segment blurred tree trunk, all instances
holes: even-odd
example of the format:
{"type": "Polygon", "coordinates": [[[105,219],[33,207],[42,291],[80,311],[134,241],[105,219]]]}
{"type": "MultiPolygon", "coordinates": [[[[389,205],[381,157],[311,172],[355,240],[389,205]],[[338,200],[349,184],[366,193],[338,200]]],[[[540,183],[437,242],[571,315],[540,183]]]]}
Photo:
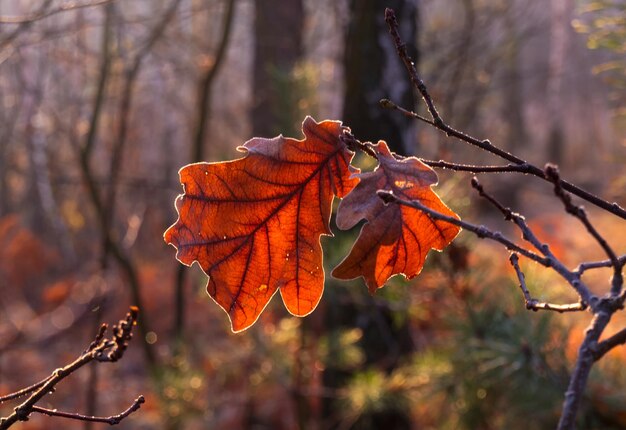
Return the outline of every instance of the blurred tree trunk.
{"type": "MultiPolygon", "coordinates": [[[[416,46],[418,5],[416,0],[351,0],[350,21],[346,41],[344,61],[346,88],[343,120],[352,130],[358,139],[376,142],[380,139],[386,140],[392,150],[404,155],[414,150],[414,121],[392,110],[382,109],[379,105],[380,98],[388,98],[402,106],[412,110],[415,104],[412,86],[403,64],[398,58],[384,19],[385,8],[390,7],[395,10],[402,36],[412,59],[417,64],[418,58],[416,46]]],[[[369,327],[364,333],[363,344],[367,362],[377,364],[390,370],[395,367],[400,356],[413,350],[413,345],[409,338],[406,324],[394,325],[390,323],[392,317],[389,310],[378,306],[374,300],[369,300],[366,306],[368,310],[355,312],[354,306],[338,305],[340,317],[334,324],[338,322],[342,325],[359,315],[361,327],[369,327]]]]}
{"type": "Polygon", "coordinates": [[[351,128],[357,138],[375,142],[380,139],[386,140],[392,150],[405,154],[415,151],[414,121],[391,110],[382,109],[379,105],[380,98],[387,98],[408,109],[413,109],[415,100],[409,78],[397,55],[384,21],[384,11],[387,6],[394,9],[398,18],[400,29],[410,55],[417,65],[419,58],[416,47],[418,6],[416,0],[350,0],[350,20],[345,40],[344,72],[345,86],[344,107],[342,121],[351,128]]]}
{"type": "Polygon", "coordinates": [[[293,97],[285,91],[281,91],[280,81],[288,80],[294,68],[301,59],[303,52],[303,43],[304,9],[302,0],[255,0],[255,20],[254,37],[255,49],[253,69],[253,86],[252,129],[253,135],[258,136],[270,137],[280,133],[287,135],[299,134],[298,130],[292,130],[303,118],[295,119],[292,114],[297,106],[290,106],[293,97]]]}
{"type": "Polygon", "coordinates": [[[515,2],[511,2],[505,13],[506,31],[506,36],[508,43],[508,47],[504,67],[504,109],[505,119],[508,125],[508,132],[507,141],[509,150],[514,153],[518,153],[527,140],[527,131],[523,114],[524,102],[522,86],[522,80],[520,72],[520,38],[523,37],[519,33],[517,26],[515,2]]]}
{"type": "Polygon", "coordinates": [[[569,13],[571,9],[569,0],[551,0],[550,27],[550,48],[548,70],[547,93],[547,116],[550,123],[548,134],[548,160],[561,165],[565,161],[563,157],[564,145],[562,105],[563,101],[563,95],[562,86],[564,65],[567,47],[567,31],[570,20],[569,13]]]}
{"type": "MultiPolygon", "coordinates": [[[[366,141],[386,140],[393,151],[406,154],[416,151],[413,121],[394,111],[382,109],[379,105],[380,98],[387,98],[408,109],[413,109],[415,104],[412,87],[403,65],[398,58],[384,21],[384,11],[387,6],[394,9],[400,25],[400,30],[413,60],[417,63],[418,58],[416,50],[418,9],[416,1],[402,0],[350,0],[350,20],[345,40],[344,72],[345,80],[344,110],[342,119],[352,130],[358,139],[366,141]]],[[[325,386],[331,389],[341,389],[355,376],[355,372],[331,364],[341,362],[340,357],[342,353],[339,337],[342,330],[359,328],[363,335],[359,343],[363,351],[365,360],[362,368],[376,367],[390,372],[398,366],[404,356],[413,352],[415,347],[409,332],[408,319],[403,317],[400,310],[394,310],[369,295],[360,278],[355,284],[362,289],[361,294],[353,293],[344,288],[333,290],[334,297],[326,301],[325,323],[329,346],[329,355],[323,377],[325,386]],[[360,299],[354,301],[354,295],[358,295],[360,299]]],[[[410,418],[401,406],[387,405],[375,410],[362,411],[361,416],[347,427],[346,422],[338,423],[336,428],[361,428],[369,425],[374,428],[410,429],[410,418]]],[[[329,398],[324,405],[326,415],[345,415],[344,406],[329,398]]]]}

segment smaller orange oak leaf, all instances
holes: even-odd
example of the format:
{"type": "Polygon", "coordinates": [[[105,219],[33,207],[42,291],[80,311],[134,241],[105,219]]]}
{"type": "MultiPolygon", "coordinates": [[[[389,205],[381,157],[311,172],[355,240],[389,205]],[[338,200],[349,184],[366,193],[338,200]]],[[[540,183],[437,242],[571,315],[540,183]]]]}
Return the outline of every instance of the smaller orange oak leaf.
{"type": "Polygon", "coordinates": [[[164,234],[165,241],[177,248],[177,259],[187,265],[197,262],[209,277],[207,292],[229,315],[234,332],[242,331],[254,323],[276,291],[280,290],[285,306],[294,315],[303,316],[313,311],[321,298],[325,279],[320,241],[321,234],[330,235],[329,221],[333,196],[344,197],[359,181],[351,175],[358,171],[349,165],[353,154],[339,138],[344,129],[339,121],[316,121],[308,116],[301,125],[306,139],[298,140],[281,136],[271,139],[253,138],[237,149],[247,153],[243,158],[226,162],[189,164],[180,170],[180,177],[185,193],[177,198],[178,220],[164,234]]]}
{"type": "Polygon", "coordinates": [[[441,250],[455,238],[461,228],[448,223],[433,220],[426,214],[414,208],[396,204],[385,204],[377,195],[378,190],[392,191],[398,198],[406,200],[417,200],[440,213],[459,218],[456,214],[445,205],[431,188],[437,181],[437,175],[432,169],[414,157],[399,160],[395,158],[384,141],[379,141],[377,145],[373,145],[380,164],[374,171],[355,175],[362,180],[339,204],[336,221],[339,228],[345,230],[352,228],[363,219],[367,220],[349,254],[331,273],[335,278],[348,280],[363,276],[371,293],[382,287],[391,276],[402,273],[408,280],[419,274],[424,264],[427,254],[431,248],[441,250]]]}

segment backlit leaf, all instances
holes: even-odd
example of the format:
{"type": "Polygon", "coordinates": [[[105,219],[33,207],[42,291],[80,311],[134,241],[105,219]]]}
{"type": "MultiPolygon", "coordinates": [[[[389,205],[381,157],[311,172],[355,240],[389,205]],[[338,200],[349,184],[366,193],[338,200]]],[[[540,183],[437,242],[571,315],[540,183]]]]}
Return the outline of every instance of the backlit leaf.
{"type": "Polygon", "coordinates": [[[230,316],[233,331],[241,331],[253,324],[276,291],[280,290],[285,305],[292,314],[300,316],[308,314],[317,306],[323,292],[324,276],[320,238],[322,234],[330,235],[329,220],[333,195],[344,197],[359,181],[350,175],[357,171],[349,165],[353,155],[339,139],[343,129],[339,121],[316,122],[308,116],[303,123],[304,141],[280,136],[272,139],[254,138],[238,149],[247,153],[243,158],[227,162],[190,164],[179,171],[185,193],[177,199],[178,220],[164,233],[165,241],[177,248],[177,259],[188,266],[196,260],[209,277],[207,291],[230,316]]]}
{"type": "Polygon", "coordinates": [[[342,229],[350,229],[363,219],[368,221],[363,227],[350,253],[331,274],[338,279],[352,279],[363,276],[371,293],[382,287],[392,275],[403,274],[410,279],[420,273],[430,248],[441,250],[450,243],[459,232],[459,228],[448,223],[433,220],[427,215],[417,209],[396,204],[386,204],[376,195],[378,190],[392,191],[398,198],[406,200],[418,200],[423,204],[443,214],[456,217],[455,213],[448,208],[432,190],[431,185],[437,184],[437,175],[433,170],[414,157],[397,160],[391,153],[386,143],[381,141],[374,147],[380,164],[375,171],[357,175],[361,181],[351,193],[343,199],[339,206],[337,216],[337,226],[342,229]]]}

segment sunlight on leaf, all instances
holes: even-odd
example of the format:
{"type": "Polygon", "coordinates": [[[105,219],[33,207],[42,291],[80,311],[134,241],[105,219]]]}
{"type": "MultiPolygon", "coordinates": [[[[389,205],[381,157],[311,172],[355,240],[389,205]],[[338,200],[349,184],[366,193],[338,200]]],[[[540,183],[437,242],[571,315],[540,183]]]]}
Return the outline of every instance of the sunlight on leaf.
{"type": "Polygon", "coordinates": [[[350,175],[358,171],[349,165],[353,155],[339,139],[344,129],[339,121],[325,121],[318,123],[308,116],[303,123],[304,140],[298,140],[281,136],[272,139],[254,138],[238,149],[247,153],[243,158],[227,162],[190,164],[179,171],[185,193],[177,199],[178,220],[164,233],[165,242],[177,247],[177,259],[188,266],[197,261],[209,278],[207,289],[211,297],[229,314],[234,332],[246,329],[255,322],[273,295],[279,290],[287,309],[294,315],[303,316],[313,311],[321,298],[324,284],[324,275],[320,235],[330,235],[329,221],[333,196],[344,197],[359,181],[350,175]]]}

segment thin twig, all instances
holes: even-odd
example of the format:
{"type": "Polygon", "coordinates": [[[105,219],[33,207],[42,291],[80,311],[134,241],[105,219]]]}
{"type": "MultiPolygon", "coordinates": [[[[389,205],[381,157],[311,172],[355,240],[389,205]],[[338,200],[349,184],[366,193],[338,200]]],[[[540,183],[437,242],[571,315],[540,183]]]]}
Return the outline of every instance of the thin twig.
{"type": "Polygon", "coordinates": [[[581,281],[579,274],[568,269],[551,251],[548,244],[542,243],[525,221],[524,217],[501,204],[497,199],[486,192],[475,176],[471,181],[472,187],[478,191],[480,196],[484,198],[497,208],[504,216],[505,220],[510,220],[519,228],[522,233],[522,238],[528,242],[547,259],[551,268],[562,276],[578,293],[582,301],[593,306],[596,302],[595,298],[588,287],[581,281]]]}
{"type": "MultiPolygon", "coordinates": [[[[613,261],[606,259],[608,260],[604,260],[592,262],[586,262],[580,263],[578,267],[573,271],[579,275],[581,275],[588,270],[596,269],[601,268],[608,268],[613,267],[613,261]]],[[[626,255],[621,255],[623,256],[618,257],[618,262],[622,265],[626,265],[626,255]]]]}
{"type": "Polygon", "coordinates": [[[512,253],[509,260],[515,271],[519,282],[519,286],[525,299],[525,305],[528,310],[536,311],[540,310],[553,311],[560,313],[569,312],[582,311],[587,309],[587,304],[581,301],[576,303],[566,304],[555,304],[539,301],[533,298],[532,297],[526,285],[525,276],[519,265],[519,257],[517,253],[512,253]]]}
{"type": "Polygon", "coordinates": [[[498,173],[511,172],[528,173],[529,169],[529,165],[525,164],[518,165],[512,164],[497,166],[498,165],[490,166],[472,165],[466,164],[454,163],[442,160],[437,161],[421,159],[422,162],[433,168],[441,168],[456,171],[463,171],[475,173],[498,173]]]}
{"type": "MultiPolygon", "coordinates": [[[[403,62],[413,84],[422,97],[432,118],[432,125],[450,137],[454,137],[469,144],[500,157],[512,163],[520,165],[527,165],[527,173],[548,181],[544,170],[514,155],[495,146],[488,140],[480,140],[458,130],[445,123],[438,112],[435,104],[425,84],[420,77],[412,61],[408,55],[405,45],[400,37],[398,25],[394,11],[390,9],[385,9],[385,20],[388,26],[398,55],[403,62]]],[[[561,185],[564,189],[593,204],[621,218],[626,220],[626,210],[615,202],[611,203],[567,181],[560,180],[561,185]]]]}
{"type": "Polygon", "coordinates": [[[104,323],[100,325],[100,326],[96,336],[89,346],[85,351],[86,352],[87,352],[95,348],[101,343],[104,338],[107,328],[108,330],[108,325],[104,323]]]}
{"type": "Polygon", "coordinates": [[[0,397],[0,403],[12,400],[17,398],[22,397],[38,389],[42,386],[49,380],[51,376],[49,375],[44,379],[28,387],[22,389],[13,393],[8,394],[0,397]]]}
{"type": "Polygon", "coordinates": [[[37,406],[32,406],[31,411],[32,412],[40,413],[45,415],[72,419],[81,421],[105,423],[111,425],[117,425],[124,419],[134,412],[138,411],[143,403],[145,403],[145,399],[143,396],[139,396],[126,410],[119,414],[106,417],[101,417],[85,415],[75,413],[59,411],[55,409],[50,409],[37,406]]]}
{"type": "MultiPolygon", "coordinates": [[[[561,311],[576,311],[588,305],[594,316],[585,333],[567,389],[557,430],[570,430],[575,427],[576,417],[593,363],[609,349],[619,344],[626,343],[626,329],[598,344],[599,339],[614,313],[624,307],[626,292],[623,288],[622,271],[626,260],[618,257],[605,240],[590,223],[583,209],[573,205],[567,191],[625,220],[626,210],[615,203],[611,203],[561,179],[556,168],[549,166],[545,170],[493,145],[489,140],[480,140],[455,129],[443,121],[425,85],[408,55],[399,33],[398,24],[393,10],[386,9],[385,18],[398,55],[404,64],[415,89],[420,93],[433,121],[399,107],[387,100],[382,101],[383,107],[396,109],[404,115],[425,121],[446,134],[504,159],[515,165],[523,166],[523,172],[553,183],[556,195],[564,202],[567,211],[580,219],[608,256],[608,261],[583,263],[573,271],[566,268],[554,255],[546,244],[541,243],[528,226],[522,216],[510,210],[484,191],[476,179],[472,180],[472,186],[502,213],[506,219],[515,223],[522,232],[523,239],[530,243],[543,257],[530,250],[517,246],[500,234],[439,213],[416,201],[404,201],[385,191],[378,191],[379,197],[386,201],[410,206],[428,214],[431,218],[447,222],[465,228],[481,238],[489,238],[503,244],[508,248],[556,271],[577,291],[581,299],[580,304],[556,305],[538,302],[532,298],[525,284],[524,276],[517,262],[517,253],[511,257],[528,308],[561,311]],[[613,267],[611,294],[600,298],[591,293],[590,289],[581,281],[581,275],[587,270],[602,267],[613,267]]],[[[483,171],[497,172],[518,170],[505,170],[497,167],[483,171]]],[[[431,163],[435,167],[449,167],[443,162],[431,163]]],[[[457,170],[473,171],[474,166],[466,166],[457,170]]]]}
{"type": "Polygon", "coordinates": [[[471,178],[471,186],[478,192],[480,197],[484,198],[501,212],[507,221],[513,220],[517,217],[521,217],[521,215],[513,213],[511,209],[503,205],[496,199],[492,196],[486,192],[476,177],[471,178]]]}
{"type": "Polygon", "coordinates": [[[560,176],[557,165],[547,164],[545,168],[546,175],[550,181],[554,184],[554,192],[564,205],[566,212],[572,215],[581,221],[590,235],[595,239],[607,255],[614,270],[611,285],[611,293],[615,296],[619,295],[621,291],[623,283],[622,271],[624,263],[619,260],[616,254],[605,239],[590,222],[586,212],[583,207],[572,204],[571,196],[563,190],[560,180],[560,176]]]}
{"type": "Polygon", "coordinates": [[[518,214],[512,213],[512,219],[518,226],[522,230],[524,239],[528,241],[545,256],[542,256],[532,251],[522,247],[514,243],[499,232],[490,231],[486,226],[478,226],[456,218],[445,215],[430,208],[415,200],[408,201],[399,198],[392,193],[381,189],[377,193],[379,197],[388,203],[395,203],[400,204],[414,208],[426,213],[433,219],[447,222],[458,226],[473,233],[480,238],[487,238],[503,244],[509,250],[514,251],[546,267],[552,268],[564,278],[576,291],[583,301],[593,307],[597,302],[597,298],[593,295],[588,287],[582,282],[577,274],[569,270],[554,256],[546,245],[541,243],[526,224],[523,218],[518,214]]]}
{"type": "Polygon", "coordinates": [[[355,137],[350,131],[344,130],[342,134],[338,138],[345,144],[347,148],[354,152],[360,150],[374,159],[378,159],[378,157],[375,150],[371,148],[371,147],[355,138],[355,137]]]}
{"type": "MultiPolygon", "coordinates": [[[[421,159],[420,157],[420,161],[432,168],[441,168],[456,171],[463,171],[475,173],[498,173],[509,172],[530,173],[530,166],[527,164],[511,164],[500,166],[489,166],[473,165],[449,162],[444,160],[438,160],[440,161],[421,159]]],[[[360,150],[373,158],[377,159],[376,151],[365,143],[360,141],[350,132],[346,130],[340,136],[340,140],[352,151],[360,150]]],[[[400,160],[405,158],[404,156],[394,153],[394,157],[400,160]]],[[[432,124],[432,121],[424,120],[430,124],[432,124]]],[[[403,109],[398,107],[398,110],[403,111],[403,109]]],[[[383,99],[381,103],[387,100],[383,99]]]]}
{"type": "Polygon", "coordinates": [[[460,227],[473,233],[479,238],[487,238],[500,243],[505,246],[508,250],[514,251],[546,267],[551,267],[551,263],[548,259],[537,254],[530,250],[521,247],[497,231],[493,231],[482,225],[479,226],[435,211],[416,200],[411,201],[400,199],[391,192],[384,190],[380,190],[376,193],[381,199],[387,203],[395,203],[415,208],[424,212],[434,219],[446,222],[460,227]]]}
{"type": "Polygon", "coordinates": [[[379,101],[380,106],[386,109],[391,109],[396,110],[405,116],[410,118],[417,119],[423,122],[436,127],[435,122],[425,117],[414,112],[401,107],[396,104],[390,100],[384,98],[379,101]]]}

